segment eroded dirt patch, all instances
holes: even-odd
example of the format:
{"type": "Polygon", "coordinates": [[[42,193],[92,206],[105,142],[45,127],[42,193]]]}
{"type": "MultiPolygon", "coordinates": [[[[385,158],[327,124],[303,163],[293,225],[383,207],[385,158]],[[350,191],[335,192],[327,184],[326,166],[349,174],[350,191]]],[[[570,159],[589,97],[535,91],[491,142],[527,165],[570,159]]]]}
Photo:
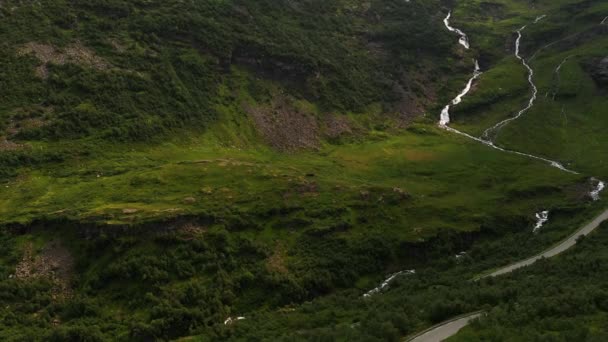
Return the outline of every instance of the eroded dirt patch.
{"type": "Polygon", "coordinates": [[[315,117],[311,114],[297,108],[293,104],[291,99],[286,97],[280,97],[273,100],[272,104],[255,107],[247,105],[244,106],[245,111],[250,115],[258,131],[267,143],[278,150],[285,151],[295,151],[303,149],[317,149],[319,146],[319,126],[315,117]]]}
{"type": "MultiPolygon", "coordinates": [[[[17,112],[8,122],[7,128],[3,131],[0,131],[0,151],[13,151],[22,149],[28,146],[20,143],[15,142],[13,138],[21,132],[21,131],[33,129],[42,127],[48,123],[41,117],[36,117],[24,116],[21,112],[17,112]]],[[[49,110],[46,112],[50,112],[53,110],[49,110]]]]}
{"type": "Polygon", "coordinates": [[[404,156],[407,160],[414,161],[429,161],[436,160],[438,156],[434,153],[425,151],[415,150],[406,150],[402,152],[404,156]]]}
{"type": "Polygon", "coordinates": [[[0,137],[0,151],[15,151],[24,148],[23,144],[16,143],[9,140],[5,137],[0,137]]]}
{"type": "Polygon", "coordinates": [[[33,106],[18,108],[12,113],[7,123],[7,127],[5,133],[9,139],[17,135],[21,132],[42,127],[48,124],[48,116],[54,112],[54,107],[33,106]]]}
{"type": "Polygon", "coordinates": [[[30,42],[18,49],[18,55],[34,55],[41,63],[35,70],[37,76],[44,79],[48,78],[48,65],[52,64],[59,65],[70,63],[88,67],[97,70],[107,70],[111,65],[102,58],[99,57],[91,50],[87,48],[78,42],[62,49],[57,48],[52,45],[33,42],[30,42]]]}
{"type": "Polygon", "coordinates": [[[46,278],[51,280],[55,285],[52,295],[54,299],[65,298],[71,294],[71,283],[74,261],[68,250],[58,241],[51,241],[38,252],[36,252],[32,243],[30,243],[25,246],[23,258],[16,267],[15,278],[24,280],[36,278],[46,278]]]}
{"type": "Polygon", "coordinates": [[[287,261],[286,263],[287,255],[287,251],[284,244],[278,243],[275,248],[272,255],[267,259],[266,267],[270,271],[283,274],[287,274],[289,272],[287,266],[286,267],[287,261]]]}
{"type": "Polygon", "coordinates": [[[354,131],[354,126],[352,122],[349,117],[345,116],[335,115],[328,115],[325,121],[324,135],[331,139],[337,139],[346,136],[352,135],[354,131]]]}

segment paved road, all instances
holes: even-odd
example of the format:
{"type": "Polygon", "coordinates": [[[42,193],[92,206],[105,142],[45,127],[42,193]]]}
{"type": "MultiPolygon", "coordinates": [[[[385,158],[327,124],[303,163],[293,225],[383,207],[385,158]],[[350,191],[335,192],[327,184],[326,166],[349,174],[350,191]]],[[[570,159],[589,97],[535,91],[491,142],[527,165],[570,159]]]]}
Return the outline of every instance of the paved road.
{"type": "Polygon", "coordinates": [[[555,247],[553,247],[538,255],[502,268],[482,277],[493,277],[508,273],[520,268],[531,265],[542,258],[550,258],[567,250],[575,245],[576,241],[579,237],[587,235],[597,228],[603,221],[608,220],[608,209],[584,226],[575,233],[555,247]]]}
{"type": "MultiPolygon", "coordinates": [[[[594,219],[558,245],[547,250],[533,257],[501,268],[480,278],[495,277],[512,272],[517,269],[528,266],[543,258],[549,258],[559,254],[569,249],[575,245],[578,238],[587,235],[596,229],[600,224],[608,219],[608,209],[607,209],[594,219]]],[[[476,312],[465,316],[446,321],[428,329],[421,333],[407,340],[409,342],[437,342],[442,341],[454,335],[464,327],[468,325],[470,321],[481,316],[484,313],[476,312]]],[[[508,151],[489,143],[489,146],[504,151],[524,155],[530,157],[547,161],[553,166],[568,172],[576,173],[565,168],[559,163],[535,156],[513,151],[508,151]]],[[[444,114],[442,111],[442,119],[441,126],[451,131],[488,145],[488,143],[482,140],[451,128],[446,125],[449,123],[449,115],[444,123],[444,114]]],[[[530,102],[529,106],[520,113],[527,111],[534,103],[537,90],[531,78],[534,72],[523,59],[522,61],[529,71],[530,75],[529,80],[534,90],[534,95],[530,102]]],[[[445,26],[451,31],[460,33],[466,42],[466,46],[461,40],[461,44],[468,48],[468,42],[464,33],[449,26],[450,12],[444,21],[445,26]]],[[[519,38],[516,43],[517,47],[516,55],[518,58],[519,42],[522,28],[518,31],[519,38]]],[[[445,108],[449,111],[449,105],[445,108]]],[[[605,19],[602,24],[607,20],[605,19]]],[[[532,58],[537,54],[535,53],[532,58]]]]}
{"type": "Polygon", "coordinates": [[[460,330],[470,323],[470,321],[481,316],[483,314],[478,312],[464,317],[459,318],[444,322],[406,341],[411,342],[437,342],[442,341],[456,334],[460,330]]]}
{"type": "MultiPolygon", "coordinates": [[[[549,258],[557,255],[569,249],[575,245],[576,241],[579,237],[587,235],[596,229],[600,224],[608,219],[608,208],[606,210],[558,245],[549,249],[538,255],[502,268],[482,277],[494,277],[508,273],[520,268],[528,266],[543,258],[549,258]]],[[[481,316],[483,313],[472,313],[470,315],[447,321],[429,329],[422,333],[408,340],[408,342],[437,342],[448,338],[454,335],[461,329],[467,325],[472,320],[481,316]]]]}

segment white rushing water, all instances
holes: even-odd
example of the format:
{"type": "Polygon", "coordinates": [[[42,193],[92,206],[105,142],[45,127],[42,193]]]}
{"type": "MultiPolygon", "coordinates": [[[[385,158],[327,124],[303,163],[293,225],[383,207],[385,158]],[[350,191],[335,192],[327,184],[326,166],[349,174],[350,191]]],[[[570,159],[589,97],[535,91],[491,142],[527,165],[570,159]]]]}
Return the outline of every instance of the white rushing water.
{"type": "Polygon", "coordinates": [[[469,80],[462,92],[459,94],[452,100],[450,105],[445,106],[441,113],[440,118],[440,125],[445,126],[450,123],[450,116],[449,112],[451,105],[457,105],[462,102],[463,97],[467,95],[470,91],[472,87],[473,82],[482,75],[479,65],[477,60],[475,60],[475,67],[473,75],[469,80]]]}
{"type": "MultiPolygon", "coordinates": [[[[469,93],[472,87],[473,82],[482,75],[477,59],[475,62],[475,68],[472,76],[461,93],[449,104],[443,108],[440,117],[439,126],[444,129],[450,132],[455,133],[500,151],[515,154],[545,162],[554,167],[566,172],[574,174],[580,174],[565,167],[560,163],[549,159],[517,151],[509,150],[495,145],[491,140],[487,139],[491,130],[499,128],[521,116],[533,106],[537,97],[538,90],[533,80],[534,75],[534,71],[520,54],[520,47],[522,36],[522,31],[527,27],[525,25],[517,31],[518,37],[515,43],[515,55],[521,62],[528,71],[528,81],[534,91],[529,101],[527,106],[523,109],[514,117],[501,122],[485,132],[481,139],[448,126],[451,120],[450,116],[450,112],[451,105],[456,105],[462,102],[463,97],[469,93]]],[[[594,201],[600,200],[600,193],[604,190],[606,186],[604,182],[593,178],[592,181],[598,182],[596,186],[589,194],[594,201]]],[[[536,214],[537,221],[533,231],[536,232],[549,220],[549,211],[542,211],[536,214]]],[[[461,30],[453,28],[449,24],[449,20],[451,16],[451,11],[444,20],[445,27],[452,31],[457,32],[466,39],[466,35],[461,30]]],[[[555,71],[558,75],[562,67],[571,56],[564,59],[557,67],[555,71]]],[[[539,16],[534,22],[536,23],[546,16],[539,16]]],[[[469,48],[467,40],[466,48],[469,48]]]]}
{"type": "Polygon", "coordinates": [[[393,280],[398,277],[402,275],[413,274],[415,274],[415,270],[404,270],[406,271],[401,271],[393,274],[389,276],[386,280],[384,280],[382,284],[364,294],[363,297],[370,297],[375,294],[379,293],[388,287],[393,280]]]}
{"type": "Polygon", "coordinates": [[[527,69],[528,73],[528,82],[532,89],[532,95],[526,107],[521,110],[514,116],[510,118],[504,120],[498,123],[484,132],[482,136],[483,140],[490,140],[490,133],[499,130],[506,125],[511,122],[520,118],[521,116],[532,108],[537,98],[538,90],[533,80],[534,76],[534,71],[520,54],[520,47],[522,36],[522,31],[525,30],[526,26],[524,26],[517,31],[518,37],[515,43],[515,54],[516,58],[520,60],[523,66],[527,69]]]}
{"type": "MultiPolygon", "coordinates": [[[[577,172],[566,168],[561,163],[545,158],[521,152],[505,149],[496,145],[488,139],[478,138],[471,135],[448,126],[450,122],[450,109],[452,105],[456,105],[462,102],[463,97],[469,93],[472,87],[473,82],[482,75],[477,59],[472,77],[470,78],[462,92],[447,105],[443,109],[440,116],[439,127],[468,138],[500,151],[515,154],[545,162],[554,167],[566,172],[574,174],[578,174],[577,172]]],[[[527,27],[525,26],[517,30],[518,36],[515,46],[515,55],[522,63],[528,71],[528,81],[533,90],[533,94],[527,106],[519,112],[517,116],[497,124],[494,128],[500,127],[509,122],[518,118],[533,106],[537,96],[538,91],[536,86],[533,81],[534,71],[520,54],[520,45],[522,37],[521,32],[527,27]]],[[[533,230],[536,233],[549,219],[549,211],[543,211],[536,214],[537,221],[533,230]]],[[[449,25],[450,12],[444,21],[445,26],[451,31],[460,32],[462,38],[467,36],[459,30],[454,28],[449,25]]],[[[599,198],[599,193],[603,190],[604,186],[603,182],[599,182],[597,189],[590,194],[592,198],[599,198]]],[[[565,61],[565,59],[557,69],[558,73],[565,61]]],[[[545,17],[543,16],[537,18],[535,23],[545,17]]],[[[484,134],[487,138],[489,130],[484,134]]],[[[376,292],[381,290],[380,287],[376,292]]]]}
{"type": "MultiPolygon", "coordinates": [[[[482,75],[478,61],[475,61],[475,68],[472,77],[470,78],[462,92],[453,100],[443,108],[438,125],[442,128],[448,131],[465,137],[495,149],[503,152],[515,154],[537,160],[545,162],[554,167],[566,172],[574,174],[579,174],[576,172],[568,169],[558,162],[541,157],[521,152],[505,149],[496,145],[491,141],[475,137],[471,135],[448,126],[451,120],[450,115],[450,106],[459,104],[462,100],[471,90],[473,82],[482,75]]],[[[467,37],[461,30],[451,27],[449,22],[451,11],[444,20],[444,24],[449,31],[459,32],[462,36],[467,37]]],[[[516,54],[519,55],[519,42],[516,45],[516,54]]]]}
{"type": "Polygon", "coordinates": [[[602,181],[596,179],[592,179],[593,181],[597,181],[598,183],[595,188],[595,189],[590,192],[590,197],[594,200],[592,201],[596,201],[600,200],[600,194],[605,188],[605,183],[602,181]]]}
{"type": "Polygon", "coordinates": [[[459,42],[465,49],[469,49],[470,47],[469,41],[467,36],[464,32],[459,29],[455,28],[450,25],[451,11],[450,11],[447,16],[444,20],[444,24],[445,26],[449,31],[457,33],[460,37],[459,42]]]}
{"type": "Polygon", "coordinates": [[[534,21],[534,24],[538,23],[538,22],[547,17],[547,15],[540,15],[542,16],[538,16],[534,21]]]}
{"type": "Polygon", "coordinates": [[[229,325],[237,321],[247,319],[244,317],[240,316],[235,318],[229,317],[224,321],[224,325],[229,325]]]}
{"type": "Polygon", "coordinates": [[[549,211],[547,211],[546,210],[535,214],[536,218],[537,221],[533,230],[534,234],[535,233],[542,228],[545,223],[548,222],[549,218],[549,211]]]}

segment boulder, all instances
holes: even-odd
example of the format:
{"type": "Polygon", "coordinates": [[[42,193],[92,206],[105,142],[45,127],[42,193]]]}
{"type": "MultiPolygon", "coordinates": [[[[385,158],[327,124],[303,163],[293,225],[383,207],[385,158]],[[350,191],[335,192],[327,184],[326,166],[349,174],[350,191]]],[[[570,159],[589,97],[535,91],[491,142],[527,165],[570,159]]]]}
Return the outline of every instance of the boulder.
{"type": "Polygon", "coordinates": [[[192,197],[187,197],[183,199],[183,203],[186,204],[192,204],[196,203],[196,198],[192,197]]]}

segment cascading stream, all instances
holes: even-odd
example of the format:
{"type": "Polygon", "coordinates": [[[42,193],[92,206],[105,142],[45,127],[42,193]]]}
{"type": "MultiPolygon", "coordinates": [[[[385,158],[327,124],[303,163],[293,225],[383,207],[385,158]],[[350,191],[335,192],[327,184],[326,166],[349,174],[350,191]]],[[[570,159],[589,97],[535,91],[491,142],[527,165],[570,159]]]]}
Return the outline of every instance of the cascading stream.
{"type": "Polygon", "coordinates": [[[547,221],[548,223],[549,217],[549,211],[545,210],[535,214],[536,219],[537,221],[533,230],[534,233],[538,232],[547,221]]]}
{"type": "MultiPolygon", "coordinates": [[[[449,126],[451,120],[450,115],[451,106],[460,104],[465,96],[469,93],[472,88],[473,82],[483,74],[477,60],[475,60],[475,66],[473,74],[462,91],[447,105],[443,109],[440,115],[439,127],[448,131],[462,136],[502,152],[514,154],[533,159],[547,163],[551,166],[572,174],[579,174],[578,172],[568,169],[558,162],[545,158],[517,151],[510,150],[497,146],[491,141],[476,137],[464,132],[460,131],[449,126]]],[[[538,91],[533,81],[534,71],[520,55],[520,44],[522,36],[521,33],[526,27],[526,25],[517,31],[518,35],[516,42],[516,57],[520,59],[529,72],[529,76],[528,80],[534,89],[533,96],[529,102],[528,107],[521,111],[517,117],[510,119],[511,121],[519,117],[533,106],[538,91]]],[[[408,270],[395,273],[391,275],[380,285],[364,294],[363,297],[367,298],[382,291],[387,288],[394,279],[405,274],[414,274],[415,270],[408,270]]],[[[451,32],[455,32],[460,36],[459,43],[466,49],[470,48],[468,37],[464,32],[450,25],[451,10],[443,21],[446,28],[451,32]]],[[[536,232],[549,220],[549,211],[545,210],[535,214],[537,221],[533,231],[536,232]]],[[[598,180],[598,184],[594,190],[589,194],[594,201],[600,200],[600,193],[604,190],[605,186],[604,182],[598,180]]],[[[544,15],[536,18],[535,23],[547,17],[544,15]]]]}
{"type": "Polygon", "coordinates": [[[591,179],[594,181],[596,181],[599,183],[595,186],[597,187],[590,193],[591,198],[595,201],[601,200],[600,199],[600,194],[605,188],[605,184],[603,181],[595,179],[591,179]]]}
{"type": "Polygon", "coordinates": [[[456,96],[451,102],[452,103],[445,106],[441,113],[440,120],[440,126],[447,126],[450,122],[450,116],[449,112],[451,105],[455,105],[461,103],[463,98],[468,94],[472,87],[473,82],[480,77],[482,73],[477,60],[475,60],[475,69],[473,75],[469,80],[467,84],[461,93],[456,96]]]}
{"type": "Polygon", "coordinates": [[[452,12],[450,11],[447,16],[444,20],[444,24],[445,26],[449,31],[457,33],[460,37],[459,42],[465,49],[469,49],[470,47],[469,41],[467,36],[464,32],[459,29],[450,26],[449,20],[450,20],[452,12]]]}
{"type": "MultiPolygon", "coordinates": [[[[521,152],[505,149],[496,145],[491,141],[475,137],[471,135],[448,126],[451,120],[450,116],[450,112],[451,105],[456,105],[460,103],[464,97],[468,94],[472,87],[473,82],[482,75],[478,61],[475,61],[475,68],[472,76],[469,80],[463,91],[442,110],[440,117],[439,126],[444,129],[450,132],[455,133],[495,149],[504,152],[515,154],[545,162],[556,168],[569,173],[578,174],[578,173],[563,166],[561,163],[541,157],[521,152]]],[[[451,17],[451,11],[444,20],[444,24],[449,31],[458,33],[461,36],[460,43],[464,47],[468,49],[469,48],[468,39],[464,32],[451,26],[450,25],[449,21],[451,17]],[[462,40],[467,43],[463,45],[462,40]]],[[[519,43],[516,46],[516,54],[519,55],[519,43]]]]}
{"type": "Polygon", "coordinates": [[[400,276],[410,274],[415,274],[415,270],[405,270],[407,271],[402,271],[395,273],[391,275],[385,280],[384,280],[382,284],[364,294],[363,297],[367,298],[382,291],[387,288],[394,279],[400,276]]]}
{"type": "Polygon", "coordinates": [[[246,318],[242,316],[240,316],[235,318],[229,317],[224,321],[224,325],[229,325],[241,320],[245,320],[246,318]]]}
{"type": "MultiPolygon", "coordinates": [[[[553,256],[567,249],[572,245],[576,244],[575,239],[588,234],[598,226],[605,218],[607,211],[598,217],[593,221],[582,228],[574,235],[569,239],[537,256],[525,260],[502,268],[495,272],[487,276],[492,277],[511,272],[517,268],[532,264],[538,259],[553,256]]],[[[458,332],[462,327],[468,325],[472,319],[478,318],[481,314],[478,312],[463,317],[459,320],[450,320],[442,323],[433,328],[428,330],[407,341],[430,341],[432,337],[436,340],[438,336],[442,336],[442,339],[452,336],[458,332]],[[449,326],[454,323],[458,324],[456,328],[449,326]],[[440,331],[443,329],[448,331],[440,331]]],[[[451,122],[449,113],[450,105],[447,105],[442,111],[439,126],[446,130],[463,136],[504,152],[512,153],[547,162],[552,166],[560,169],[566,172],[577,174],[577,172],[564,168],[560,163],[536,156],[520,152],[503,149],[493,144],[493,142],[478,138],[450,127],[447,125],[451,122]]],[[[454,105],[460,103],[463,96],[467,94],[471,87],[472,82],[482,74],[476,60],[476,66],[473,76],[469,81],[463,92],[452,101],[454,105]]],[[[549,210],[544,210],[535,214],[537,220],[533,231],[536,232],[549,220],[549,210]]],[[[598,182],[594,189],[589,194],[594,201],[600,200],[599,194],[605,189],[605,183],[592,177],[591,181],[598,182]]],[[[451,12],[444,20],[444,24],[450,31],[460,33],[461,39],[466,36],[462,31],[452,28],[449,24],[449,20],[451,16],[451,12]]],[[[534,98],[537,92],[536,87],[530,79],[533,75],[533,71],[527,64],[523,58],[520,58],[524,64],[530,71],[530,76],[529,80],[534,89],[534,98]]],[[[519,43],[521,39],[521,32],[525,26],[518,31],[518,38],[516,46],[516,55],[519,56],[519,43]]],[[[556,69],[557,74],[569,57],[567,57],[556,69]]],[[[536,18],[535,24],[547,16],[544,15],[536,18]]],[[[608,20],[608,16],[600,23],[603,24],[608,20]]],[[[467,45],[462,44],[465,48],[469,48],[467,39],[467,45]]],[[[533,100],[529,101],[533,104],[533,100]]]]}
{"type": "MultiPolygon", "coordinates": [[[[579,173],[564,167],[561,163],[549,159],[522,152],[505,149],[494,144],[494,142],[488,139],[489,132],[499,128],[518,118],[530,109],[534,104],[538,94],[538,90],[533,80],[534,75],[534,71],[526,61],[520,54],[520,47],[522,36],[522,32],[526,27],[526,25],[517,30],[518,37],[515,44],[515,55],[522,63],[528,71],[528,81],[534,91],[529,101],[527,106],[523,109],[514,117],[503,121],[499,123],[485,132],[482,138],[478,138],[471,135],[448,126],[451,120],[450,116],[450,112],[451,105],[456,105],[462,102],[462,99],[468,94],[472,87],[473,82],[482,75],[477,59],[475,62],[475,68],[472,77],[470,78],[463,91],[447,105],[443,109],[440,116],[439,126],[442,128],[503,152],[515,154],[545,162],[554,167],[566,172],[574,174],[579,173]]],[[[468,50],[470,46],[466,34],[462,31],[451,26],[449,22],[451,15],[451,11],[444,20],[444,24],[449,31],[458,33],[461,37],[459,43],[468,50]]],[[[539,229],[548,221],[549,211],[544,211],[536,214],[537,222],[534,231],[539,229]]],[[[605,185],[602,181],[598,181],[598,185],[589,195],[595,201],[599,200],[599,196],[605,185]]],[[[534,23],[537,23],[547,16],[543,15],[536,18],[534,23]]],[[[561,69],[561,65],[567,60],[564,60],[557,70],[561,69]]]]}
{"type": "MultiPolygon", "coordinates": [[[[534,76],[534,71],[526,61],[520,54],[520,47],[522,36],[522,31],[526,29],[527,26],[524,26],[517,31],[518,37],[515,43],[515,54],[516,58],[520,60],[523,66],[527,69],[528,73],[528,82],[533,90],[532,95],[526,107],[521,110],[514,116],[510,118],[504,120],[498,123],[485,131],[482,136],[482,139],[487,140],[491,140],[490,135],[493,131],[497,134],[500,129],[509,123],[520,118],[524,114],[532,108],[537,98],[538,90],[533,80],[534,76]]],[[[537,23],[539,19],[535,20],[535,23],[537,23]]],[[[543,16],[538,18],[545,18],[543,16]]]]}
{"type": "Polygon", "coordinates": [[[539,22],[541,20],[547,17],[547,15],[542,15],[540,16],[539,16],[535,19],[533,23],[535,24],[539,22]]]}

